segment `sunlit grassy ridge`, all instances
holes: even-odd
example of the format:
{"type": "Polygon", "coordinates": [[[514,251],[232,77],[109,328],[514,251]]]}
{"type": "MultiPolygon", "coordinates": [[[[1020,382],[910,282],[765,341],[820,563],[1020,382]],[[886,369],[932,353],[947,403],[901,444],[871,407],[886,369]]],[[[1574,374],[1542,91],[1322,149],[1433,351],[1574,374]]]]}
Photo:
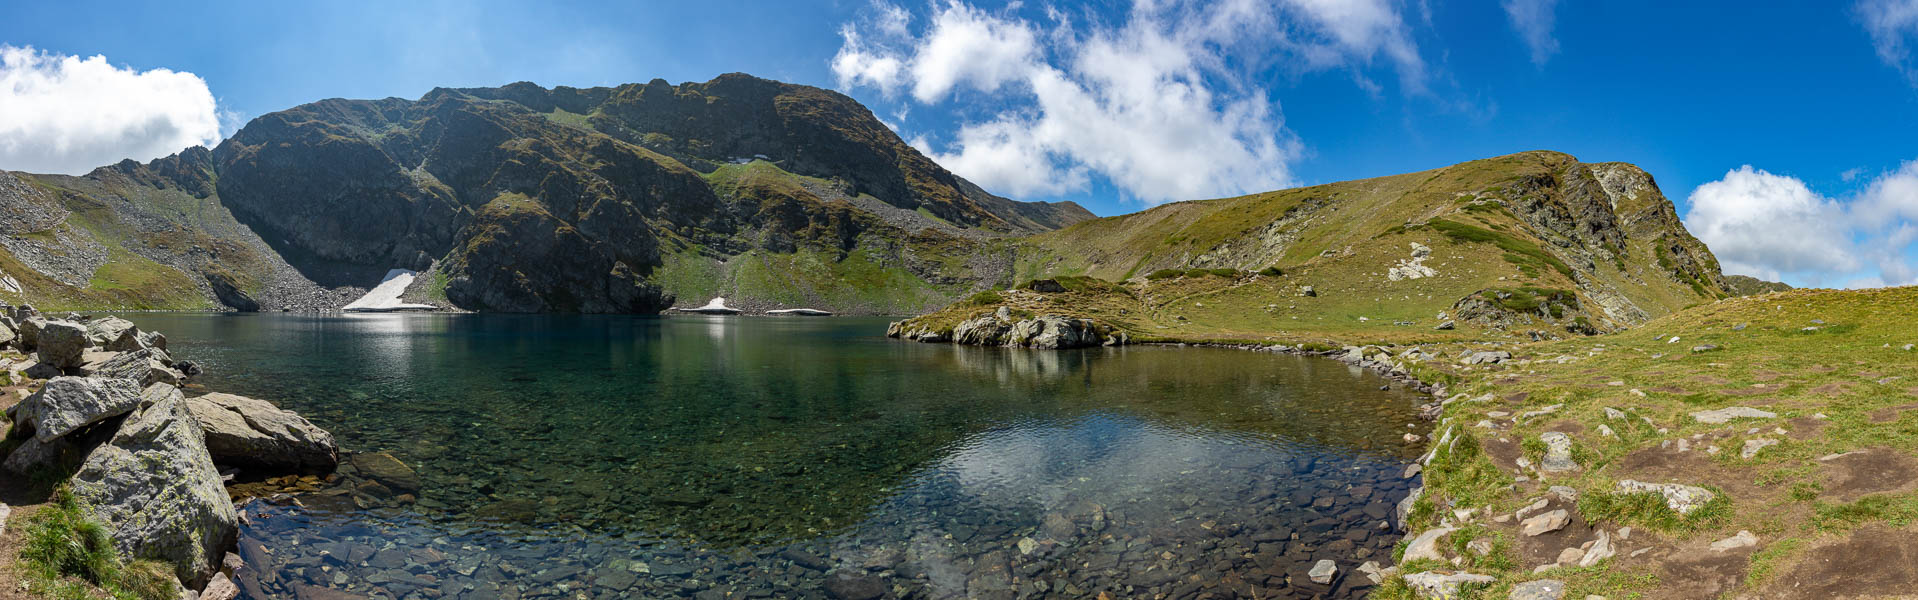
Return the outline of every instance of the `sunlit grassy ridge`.
{"type": "MultiPolygon", "coordinates": [[[[1463,383],[1452,389],[1470,398],[1489,393],[1491,400],[1451,402],[1441,423],[1465,435],[1439,453],[1425,473],[1426,492],[1413,513],[1413,532],[1434,527],[1454,508],[1478,508],[1481,514],[1510,513],[1540,497],[1548,484],[1577,489],[1582,520],[1612,529],[1629,526],[1636,530],[1616,556],[1591,567],[1530,574],[1533,565],[1509,550],[1500,558],[1475,557],[1467,567],[1502,579],[1478,597],[1501,598],[1513,583],[1544,577],[1568,581],[1568,597],[1832,597],[1918,586],[1918,570],[1905,566],[1844,564],[1842,558],[1875,537],[1910,540],[1918,531],[1918,368],[1918,287],[1856,291],[1802,290],[1726,300],[1675,313],[1622,333],[1516,347],[1516,363],[1475,368],[1441,365],[1463,383]],[[1695,484],[1719,494],[1710,504],[1685,516],[1672,511],[1655,495],[1618,493],[1618,480],[1695,484]],[[1514,463],[1520,455],[1536,463],[1543,448],[1538,436],[1550,430],[1569,434],[1582,471],[1542,476],[1514,463]],[[1777,416],[1705,423],[1691,413],[1731,407],[1754,407],[1777,416]],[[1759,542],[1751,549],[1715,551],[1706,546],[1742,531],[1752,532],[1759,542]],[[1846,585],[1845,569],[1876,571],[1871,586],[1846,585]],[[1550,414],[1532,418],[1518,416],[1555,406],[1550,414]],[[1745,457],[1747,441],[1762,446],[1745,457]],[[1674,589],[1704,594],[1671,596],[1674,589]]],[[[1492,534],[1516,537],[1508,528],[1492,534]]]]}

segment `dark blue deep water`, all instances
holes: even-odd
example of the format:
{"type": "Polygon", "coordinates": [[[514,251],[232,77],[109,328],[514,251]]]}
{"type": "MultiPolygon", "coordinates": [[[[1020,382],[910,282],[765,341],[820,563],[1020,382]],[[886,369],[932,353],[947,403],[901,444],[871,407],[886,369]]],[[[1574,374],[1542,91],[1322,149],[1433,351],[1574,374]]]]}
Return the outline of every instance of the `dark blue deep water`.
{"type": "Polygon", "coordinates": [[[1053,352],[921,344],[884,339],[881,319],[451,315],[155,315],[133,319],[170,337],[173,355],[205,366],[199,386],[271,400],[333,432],[347,452],[388,453],[418,471],[418,493],[369,488],[351,467],[328,483],[275,481],[252,489],[298,493],[248,505],[241,546],[249,564],[240,580],[251,596],[333,598],[1027,598],[1347,597],[1364,591],[1357,567],[1367,559],[1387,563],[1398,534],[1379,528],[1411,483],[1399,476],[1416,451],[1401,443],[1421,398],[1368,373],[1326,359],[1208,348],[1132,347],[1053,352]],[[1319,558],[1337,561],[1342,578],[1330,586],[1309,583],[1304,573],[1319,558]]]}

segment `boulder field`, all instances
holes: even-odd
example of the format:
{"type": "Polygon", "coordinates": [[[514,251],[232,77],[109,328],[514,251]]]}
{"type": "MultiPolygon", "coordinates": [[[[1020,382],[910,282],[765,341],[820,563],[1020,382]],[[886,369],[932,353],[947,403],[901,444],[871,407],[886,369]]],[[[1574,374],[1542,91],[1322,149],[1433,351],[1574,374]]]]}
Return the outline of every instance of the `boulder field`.
{"type": "Polygon", "coordinates": [[[61,479],[85,508],[85,514],[110,532],[121,559],[152,559],[170,566],[184,590],[197,590],[201,598],[231,598],[237,591],[229,578],[234,570],[238,512],[225,484],[241,474],[254,478],[288,474],[329,474],[340,464],[339,450],[331,435],[298,415],[261,400],[221,393],[187,397],[181,388],[198,367],[167,354],[165,337],[118,318],[74,315],[51,319],[24,305],[0,308],[0,344],[26,358],[4,364],[15,380],[47,379],[38,391],[5,410],[9,423],[0,467],[22,477],[61,479]]]}

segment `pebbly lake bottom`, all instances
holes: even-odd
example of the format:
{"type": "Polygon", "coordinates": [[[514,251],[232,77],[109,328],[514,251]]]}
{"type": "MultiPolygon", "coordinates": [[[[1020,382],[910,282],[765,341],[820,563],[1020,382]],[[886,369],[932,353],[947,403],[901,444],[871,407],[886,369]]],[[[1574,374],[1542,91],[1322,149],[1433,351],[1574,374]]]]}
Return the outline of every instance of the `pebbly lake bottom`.
{"type": "Polygon", "coordinates": [[[239,582],[250,598],[1084,598],[1339,598],[1364,594],[1363,561],[1387,563],[1399,535],[1386,524],[1414,481],[1401,477],[1418,450],[1401,442],[1422,398],[1354,367],[1326,359],[1207,348],[1138,347],[1043,351],[920,344],[885,339],[883,319],[453,315],[152,315],[133,320],[170,336],[173,355],[202,364],[204,387],[271,400],[333,432],[344,451],[389,454],[416,471],[418,491],[369,486],[351,470],[331,483],[291,482],[295,494],[245,505],[239,582]],[[1340,569],[1331,584],[1313,583],[1306,571],[1324,558],[1340,569]]]}

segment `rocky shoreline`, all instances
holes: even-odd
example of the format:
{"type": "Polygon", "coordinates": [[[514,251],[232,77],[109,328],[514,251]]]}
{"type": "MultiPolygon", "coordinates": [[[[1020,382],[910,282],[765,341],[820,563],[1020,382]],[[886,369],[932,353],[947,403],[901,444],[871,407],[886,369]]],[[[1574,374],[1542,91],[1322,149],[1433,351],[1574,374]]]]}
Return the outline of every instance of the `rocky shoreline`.
{"type": "Polygon", "coordinates": [[[178,597],[222,600],[238,597],[245,563],[237,554],[236,535],[242,518],[228,485],[238,480],[279,476],[335,479],[341,456],[331,435],[298,415],[261,400],[217,392],[188,397],[183,390],[200,367],[169,355],[164,334],[142,331],[130,321],[110,316],[45,317],[29,306],[0,308],[0,345],[20,356],[6,362],[5,371],[14,381],[44,381],[38,390],[5,410],[7,430],[0,447],[0,469],[34,481],[60,482],[82,506],[85,518],[104,526],[122,560],[155,560],[171,569],[178,597]]]}

